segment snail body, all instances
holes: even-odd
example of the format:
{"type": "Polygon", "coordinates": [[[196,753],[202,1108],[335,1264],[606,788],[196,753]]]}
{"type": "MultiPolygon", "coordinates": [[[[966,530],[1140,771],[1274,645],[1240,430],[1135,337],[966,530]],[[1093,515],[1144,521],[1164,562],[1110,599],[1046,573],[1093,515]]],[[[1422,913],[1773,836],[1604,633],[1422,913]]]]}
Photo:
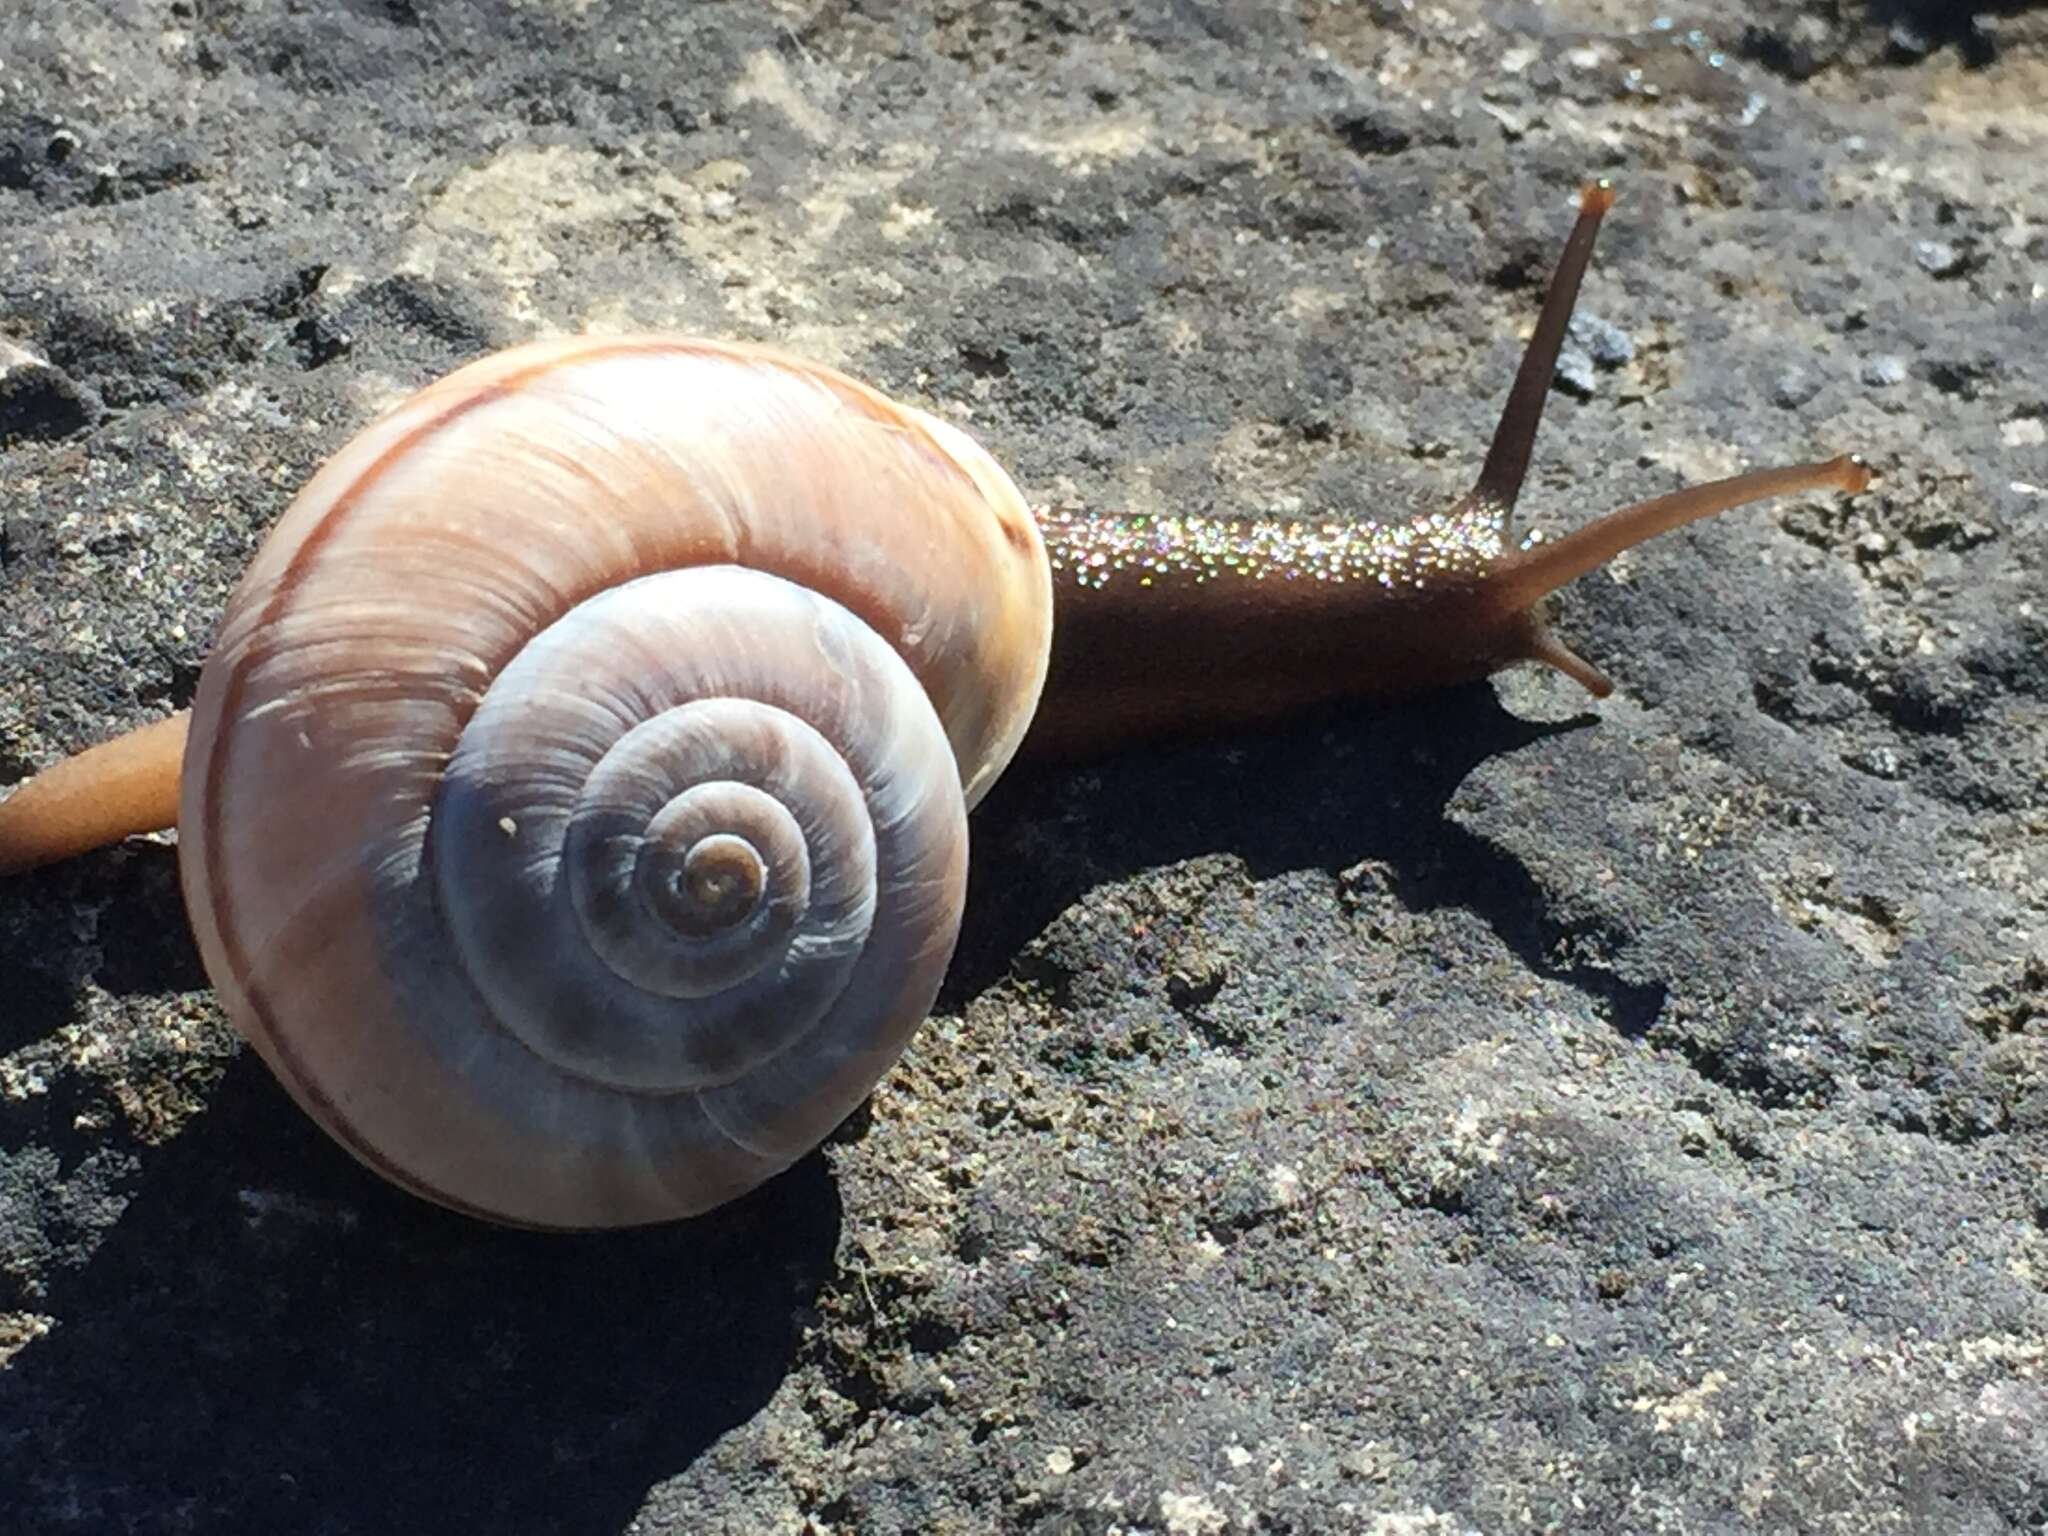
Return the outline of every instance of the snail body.
{"type": "Polygon", "coordinates": [[[1543,593],[1657,529],[1783,490],[1862,483],[1849,460],[1765,472],[1640,504],[1532,551],[1507,548],[1507,523],[1606,190],[1590,189],[1479,484],[1450,514],[1381,536],[1289,527],[1034,514],[997,462],[958,430],[830,370],[759,347],[671,337],[585,338],[515,347],[431,384],[343,448],[307,484],[257,554],[228,607],[191,712],[56,765],[0,804],[0,867],[28,867],[164,821],[174,798],[182,883],[202,957],[232,1019],[304,1108],[364,1163],[418,1194],[486,1218],[549,1227],[617,1226],[690,1216],[756,1186],[820,1142],[890,1067],[935,997],[954,944],[965,887],[968,813],[1025,743],[1068,756],[1163,732],[1229,726],[1346,696],[1407,692],[1536,658],[1606,689],[1536,616],[1543,593]]]}

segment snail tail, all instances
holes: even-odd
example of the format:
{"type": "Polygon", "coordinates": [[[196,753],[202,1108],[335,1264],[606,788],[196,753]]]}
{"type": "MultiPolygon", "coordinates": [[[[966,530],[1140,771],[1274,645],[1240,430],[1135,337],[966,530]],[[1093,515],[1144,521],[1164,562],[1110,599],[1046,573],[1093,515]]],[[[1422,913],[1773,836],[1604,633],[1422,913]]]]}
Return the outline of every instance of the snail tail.
{"type": "Polygon", "coordinates": [[[134,834],[168,828],[177,820],[180,772],[190,713],[181,711],[60,761],[23,783],[0,803],[0,874],[17,873],[87,852],[134,834]]]}

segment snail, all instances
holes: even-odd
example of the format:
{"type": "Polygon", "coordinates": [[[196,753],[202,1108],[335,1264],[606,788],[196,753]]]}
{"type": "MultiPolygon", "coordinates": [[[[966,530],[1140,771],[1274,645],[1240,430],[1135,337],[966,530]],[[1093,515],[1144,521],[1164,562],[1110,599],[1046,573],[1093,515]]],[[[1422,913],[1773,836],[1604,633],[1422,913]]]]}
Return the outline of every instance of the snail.
{"type": "Polygon", "coordinates": [[[226,610],[190,710],[55,764],[0,802],[0,868],[19,870],[176,822],[183,891],[202,958],[230,1017],[298,1102],[346,1149],[393,1183],[464,1213],[544,1229],[622,1226],[696,1215],[757,1186],[821,1142],[889,1069],[932,1004],[955,943],[968,863],[967,815],[1021,749],[1070,756],[1165,733],[1236,727],[1338,699],[1401,695],[1536,660],[1604,695],[1611,685],[1553,635],[1539,613],[1546,594],[1662,529],[1771,496],[1867,483],[1855,458],[1766,470],[1646,500],[1551,541],[1513,547],[1508,528],[1571,312],[1612,189],[1589,184],[1475,487],[1444,514],[1390,527],[1035,512],[992,456],[960,430],[827,368],[759,346],[663,335],[534,342],[472,363],[418,392],[342,448],[303,488],[257,553],[226,610]]]}

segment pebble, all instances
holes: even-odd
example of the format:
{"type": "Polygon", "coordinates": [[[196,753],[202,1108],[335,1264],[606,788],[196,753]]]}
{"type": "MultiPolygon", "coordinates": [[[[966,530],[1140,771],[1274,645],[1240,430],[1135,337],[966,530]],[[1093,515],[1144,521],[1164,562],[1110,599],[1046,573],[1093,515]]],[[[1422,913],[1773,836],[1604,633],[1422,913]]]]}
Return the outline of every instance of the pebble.
{"type": "Polygon", "coordinates": [[[1602,368],[1616,368],[1632,361],[1634,354],[1632,338],[1622,328],[1595,315],[1587,313],[1575,315],[1571,321],[1568,332],[1570,339],[1584,349],[1593,363],[1602,368]]]}
{"type": "Polygon", "coordinates": [[[1924,270],[1936,277],[1951,276],[1962,270],[1964,263],[1962,254],[1955,245],[1943,241],[1923,240],[1916,243],[1914,250],[1915,260],[1924,270]]]}
{"type": "Polygon", "coordinates": [[[1560,352],[1554,373],[1557,382],[1569,392],[1581,398],[1587,398],[1594,394],[1597,388],[1593,359],[1589,353],[1581,348],[1568,346],[1560,352]]]}
{"type": "Polygon", "coordinates": [[[1596,370],[1616,369],[1632,360],[1634,353],[1632,339],[1623,329],[1594,315],[1581,314],[1573,317],[1568,330],[1568,343],[1560,353],[1555,370],[1555,379],[1566,391],[1580,398],[1590,398],[1597,390],[1596,370]]]}
{"type": "Polygon", "coordinates": [[[1874,388],[1889,387],[1903,382],[1907,376],[1907,365],[1901,357],[1887,354],[1867,359],[1862,366],[1860,377],[1865,384],[1874,388]]]}

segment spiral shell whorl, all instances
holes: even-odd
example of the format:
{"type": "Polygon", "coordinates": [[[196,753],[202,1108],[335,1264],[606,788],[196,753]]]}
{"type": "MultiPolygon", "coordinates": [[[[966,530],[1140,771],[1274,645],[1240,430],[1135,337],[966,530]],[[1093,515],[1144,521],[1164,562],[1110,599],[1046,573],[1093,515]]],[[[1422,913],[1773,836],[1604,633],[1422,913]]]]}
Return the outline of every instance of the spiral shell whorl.
{"type": "MultiPolygon", "coordinates": [[[[494,681],[444,774],[430,841],[430,862],[454,946],[493,1019],[553,1066],[586,1081],[640,1093],[711,1089],[788,1050],[835,1007],[861,1013],[890,987],[871,975],[849,986],[870,945],[879,902],[893,930],[949,935],[958,915],[944,876],[964,859],[965,828],[950,750],[925,695],[893,652],[845,610],[778,578],[730,566],[648,576],[590,599],[534,640],[494,681]],[[766,887],[736,923],[675,921],[689,902],[653,869],[681,876],[680,859],[711,836],[753,852],[766,887]],[[688,831],[682,849],[663,837],[680,822],[688,831]]],[[[878,1025],[841,1016],[832,1026],[872,1034],[878,1025]]]]}
{"type": "Polygon", "coordinates": [[[204,959],[237,1023],[303,1105],[358,1156],[398,1183],[472,1213],[541,1226],[615,1226],[699,1212],[755,1185],[820,1141],[886,1071],[929,1006],[950,956],[966,876],[964,811],[1014,752],[1044,676],[1051,585],[1034,526],[1002,472],[966,439],[837,375],[755,349],[642,338],[543,345],[489,359],[422,392],[340,452],[286,513],[232,602],[195,702],[180,818],[185,892],[204,959]]]}

